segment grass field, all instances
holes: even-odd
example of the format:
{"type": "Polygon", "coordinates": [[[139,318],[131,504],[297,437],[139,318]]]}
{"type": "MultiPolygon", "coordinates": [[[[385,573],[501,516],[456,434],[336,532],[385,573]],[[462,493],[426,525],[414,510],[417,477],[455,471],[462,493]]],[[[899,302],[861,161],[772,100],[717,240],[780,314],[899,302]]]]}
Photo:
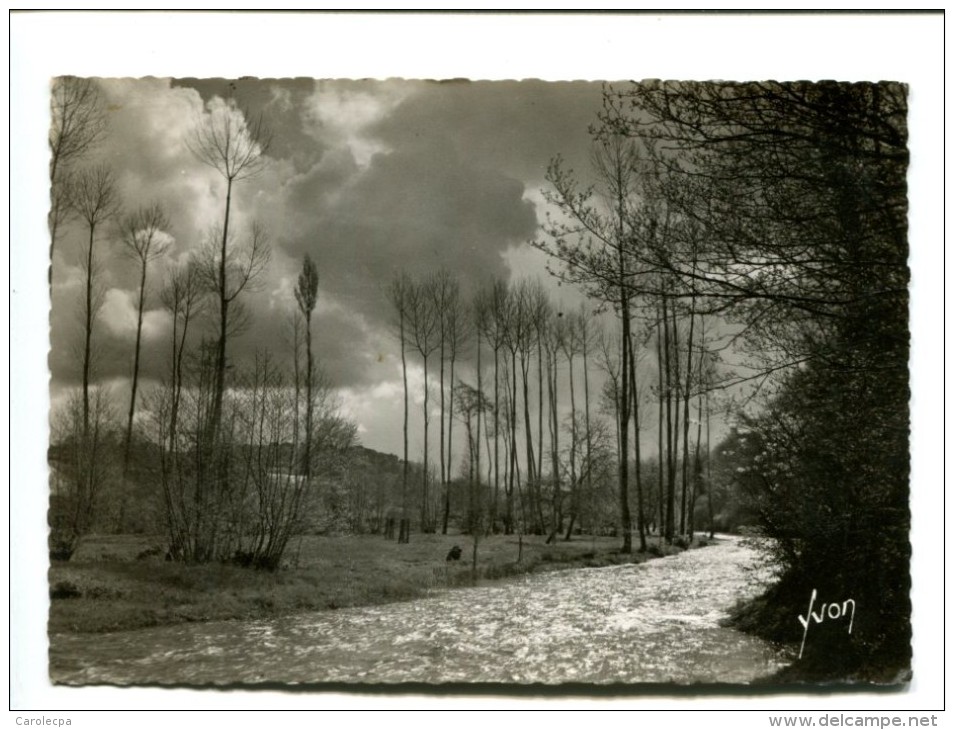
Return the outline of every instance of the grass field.
{"type": "Polygon", "coordinates": [[[676,546],[657,546],[657,538],[651,538],[651,552],[621,555],[619,538],[578,536],[574,540],[546,545],[544,536],[524,536],[522,550],[517,536],[492,535],[480,541],[476,577],[471,567],[472,539],[464,535],[412,535],[410,544],[401,545],[378,536],[303,537],[292,541],[286,554],[286,567],[272,573],[221,564],[187,565],[164,561],[161,554],[138,558],[142,553],[160,544],[161,538],[144,536],[89,536],[68,563],[54,563],[48,574],[52,598],[49,632],[104,632],[192,621],[260,618],[301,611],[324,610],[405,600],[423,595],[430,589],[450,588],[537,571],[600,566],[636,562],[680,551],[676,546]],[[461,561],[448,561],[444,558],[454,544],[463,549],[461,561]]]}

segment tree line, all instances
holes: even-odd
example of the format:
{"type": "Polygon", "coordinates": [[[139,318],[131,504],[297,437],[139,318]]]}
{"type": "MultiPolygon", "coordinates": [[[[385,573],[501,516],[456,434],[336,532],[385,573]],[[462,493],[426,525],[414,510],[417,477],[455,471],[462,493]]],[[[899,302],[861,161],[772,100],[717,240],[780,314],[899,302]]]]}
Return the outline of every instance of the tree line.
{"type": "Polygon", "coordinates": [[[678,336],[688,314],[671,307],[663,323],[652,318],[628,323],[621,335],[603,326],[605,301],[566,312],[539,280],[493,281],[464,295],[461,283],[444,269],[416,277],[401,272],[391,282],[388,293],[393,315],[392,330],[400,345],[404,391],[404,465],[412,464],[408,436],[412,391],[408,377],[409,362],[419,364],[424,375],[419,398],[423,431],[416,489],[407,470],[402,476],[398,541],[407,542],[412,518],[421,530],[447,533],[453,484],[455,419],[465,428],[460,467],[468,491],[459,526],[472,533],[533,534],[568,540],[584,529],[594,533],[609,530],[623,538],[622,551],[632,552],[632,530],[638,533],[640,550],[647,550],[647,536],[653,532],[670,542],[693,531],[697,497],[707,492],[702,464],[708,461],[710,437],[702,438],[703,424],[711,422],[711,407],[703,393],[713,377],[718,356],[707,348],[701,315],[697,334],[678,336]],[[661,459],[641,454],[640,433],[651,427],[644,414],[651,401],[656,401],[661,459]],[[431,419],[436,411],[438,445],[432,444],[431,419]],[[659,370],[659,386],[650,381],[653,365],[659,370]],[[689,433],[689,414],[695,415],[696,432],[689,433]],[[630,492],[629,469],[634,470],[635,493],[630,492]],[[684,379],[677,363],[687,362],[684,379]]]}
{"type": "MultiPolygon", "coordinates": [[[[604,89],[602,112],[593,128],[593,183],[583,182],[557,158],[550,167],[551,201],[562,214],[539,245],[556,263],[554,273],[616,309],[625,349],[632,317],[655,320],[658,347],[684,341],[682,358],[664,353],[658,392],[668,420],[659,448],[671,466],[678,430],[682,394],[682,479],[692,466],[688,458],[689,400],[746,383],[754,392],[736,415],[738,429],[730,441],[738,459],[734,484],[745,493],[782,576],[765,605],[779,615],[762,621],[777,626],[783,613],[813,590],[864,599],[867,612],[854,626],[855,636],[837,638],[839,661],[852,671],[864,666],[906,666],[910,651],[908,384],[907,148],[906,87],[896,83],[642,83],[604,89]],[[707,318],[722,322],[743,372],[712,378],[704,335],[707,318]]],[[[667,502],[672,502],[675,470],[668,469],[667,502]]],[[[621,389],[625,386],[629,357],[621,360],[621,389]]],[[[666,534],[674,530],[668,508],[666,534]]],[[[627,482],[622,461],[619,486],[627,482]]]]}

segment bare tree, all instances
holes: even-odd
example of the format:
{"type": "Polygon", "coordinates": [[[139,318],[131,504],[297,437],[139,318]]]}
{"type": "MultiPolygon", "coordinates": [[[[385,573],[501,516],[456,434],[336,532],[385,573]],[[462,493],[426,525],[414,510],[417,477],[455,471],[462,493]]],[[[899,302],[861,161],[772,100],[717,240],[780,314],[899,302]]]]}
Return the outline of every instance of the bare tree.
{"type": "Polygon", "coordinates": [[[234,492],[243,486],[234,480],[233,452],[237,415],[233,410],[226,419],[223,409],[226,372],[237,373],[238,368],[227,369],[228,363],[222,359],[224,338],[234,337],[247,326],[248,318],[239,297],[257,286],[270,258],[267,233],[260,225],[253,224],[248,238],[241,242],[233,242],[220,250],[218,230],[213,228],[204,249],[200,251],[197,263],[206,291],[211,293],[219,307],[220,336],[203,348],[199,377],[211,379],[203,387],[202,395],[201,416],[196,422],[202,425],[201,439],[196,446],[200,456],[196,466],[196,500],[199,505],[196,532],[202,535],[196,557],[199,562],[211,560],[235,542],[231,537],[219,538],[213,533],[202,533],[226,528],[227,509],[234,508],[240,495],[234,492]],[[224,250],[224,263],[220,256],[224,250]]]}
{"type": "Polygon", "coordinates": [[[618,341],[611,335],[601,330],[597,339],[598,349],[598,364],[606,376],[603,387],[604,400],[612,407],[616,437],[617,453],[617,459],[622,460],[625,455],[626,444],[622,441],[621,426],[621,365],[618,341]]]}
{"type": "MultiPolygon", "coordinates": [[[[455,381],[455,368],[457,360],[466,347],[473,329],[466,303],[461,299],[459,283],[455,280],[451,280],[451,285],[445,308],[442,313],[445,322],[444,333],[446,340],[446,353],[449,359],[449,377],[452,385],[455,381]]],[[[447,476],[444,493],[444,508],[442,532],[447,533],[450,503],[450,472],[453,461],[453,427],[455,400],[455,388],[450,391],[447,440],[447,476]]]]}
{"type": "Polygon", "coordinates": [[[204,290],[199,270],[192,261],[178,268],[168,277],[161,295],[162,304],[172,317],[172,331],[170,357],[170,394],[169,441],[175,441],[178,412],[184,379],[184,359],[190,323],[201,312],[204,290]]]}
{"type": "Polygon", "coordinates": [[[409,524],[407,498],[409,460],[408,437],[409,401],[406,352],[410,334],[410,312],[412,283],[408,276],[403,272],[392,281],[388,291],[388,296],[397,316],[397,324],[396,329],[400,344],[404,398],[403,429],[402,499],[402,514],[398,539],[398,543],[407,543],[409,539],[409,524]]]}
{"type": "Polygon", "coordinates": [[[430,409],[428,376],[429,370],[429,359],[437,350],[440,344],[438,334],[438,322],[440,318],[433,305],[433,297],[429,293],[433,278],[412,286],[408,292],[409,333],[410,342],[422,359],[424,371],[423,398],[424,431],[423,450],[421,521],[421,531],[429,531],[431,526],[429,498],[429,437],[430,409]]]}
{"type": "Polygon", "coordinates": [[[158,396],[156,411],[159,430],[159,442],[163,445],[160,470],[170,543],[170,553],[180,559],[193,555],[190,537],[193,533],[192,511],[188,509],[186,497],[187,481],[179,456],[182,451],[179,442],[179,424],[185,378],[186,350],[191,323],[201,312],[205,291],[200,273],[194,263],[190,261],[176,269],[169,275],[161,293],[161,301],[172,320],[168,389],[158,396]]]}
{"type": "Polygon", "coordinates": [[[647,548],[646,537],[646,522],[644,506],[644,498],[642,478],[642,465],[640,433],[641,429],[640,408],[641,393],[637,379],[637,366],[636,345],[632,340],[628,349],[630,361],[629,373],[630,377],[630,394],[632,402],[631,412],[633,421],[634,451],[634,473],[637,496],[637,521],[640,544],[640,552],[645,552],[647,548]]]}
{"type": "MultiPolygon", "coordinates": [[[[501,316],[503,343],[510,356],[507,400],[509,433],[508,470],[506,488],[505,534],[512,534],[515,522],[514,511],[515,490],[520,490],[518,479],[519,460],[517,452],[518,408],[518,397],[517,393],[518,377],[517,355],[524,352],[529,338],[525,290],[525,286],[508,290],[501,316]]],[[[527,452],[532,453],[532,445],[527,452]]],[[[532,468],[528,462],[528,470],[532,468]]]]}
{"type": "Polygon", "coordinates": [[[140,364],[141,339],[143,319],[146,304],[147,272],[149,263],[165,255],[171,243],[171,239],[168,235],[169,221],[161,205],[155,203],[146,207],[141,207],[134,213],[126,217],[121,225],[121,239],[126,253],[135,260],[139,267],[139,279],[136,336],[134,350],[130,400],[125,437],[124,454],[124,475],[128,467],[130,447],[136,404],[140,364]]]}
{"type": "MultiPolygon", "coordinates": [[[[577,497],[577,468],[579,443],[575,388],[574,365],[575,358],[581,348],[580,341],[579,320],[572,315],[566,316],[561,312],[561,319],[563,323],[563,332],[559,344],[568,365],[568,379],[571,409],[570,416],[570,444],[569,455],[570,497],[571,505],[575,505],[577,497]]],[[[571,530],[575,513],[571,517],[569,535],[571,530]]]]}
{"type": "Polygon", "coordinates": [[[551,484],[551,525],[548,542],[552,541],[561,528],[562,512],[562,463],[559,444],[560,427],[559,423],[558,380],[559,356],[562,351],[566,327],[564,318],[551,309],[544,334],[544,346],[547,363],[546,371],[548,398],[548,429],[550,437],[551,484]]]}
{"type": "MultiPolygon", "coordinates": [[[[548,201],[562,212],[565,222],[554,220],[546,229],[551,241],[535,242],[536,246],[563,263],[565,269],[559,274],[564,281],[585,285],[588,294],[612,305],[619,314],[621,326],[620,427],[621,443],[628,443],[630,397],[629,356],[631,321],[632,281],[635,273],[631,245],[634,234],[632,220],[638,191],[637,174],[640,163],[639,149],[636,143],[619,135],[605,133],[596,136],[591,162],[599,185],[584,189],[558,156],[548,168],[547,179],[554,190],[545,192],[548,201]]],[[[628,500],[628,459],[622,458],[619,464],[619,489],[620,519],[623,536],[622,553],[632,552],[632,534],[628,500]]]]}
{"type": "MultiPolygon", "coordinates": [[[[584,387],[584,422],[586,434],[586,444],[585,461],[587,465],[585,473],[585,483],[587,495],[592,494],[593,460],[593,436],[590,405],[589,366],[588,359],[593,340],[589,322],[591,314],[585,305],[581,305],[580,309],[577,315],[578,321],[581,351],[583,363],[584,387]]],[[[567,537],[571,536],[572,531],[568,530],[567,537]]]]}
{"type": "Polygon", "coordinates": [[[101,97],[95,80],[63,75],[53,80],[51,98],[51,126],[49,134],[50,158],[51,208],[49,220],[51,238],[50,245],[51,264],[59,226],[71,211],[69,204],[71,183],[70,166],[83,157],[101,141],[106,131],[106,119],[101,97]]]}
{"type": "Polygon", "coordinates": [[[493,352],[494,359],[493,432],[494,436],[493,449],[493,481],[494,487],[490,511],[490,529],[495,530],[499,500],[500,474],[500,372],[500,350],[505,344],[505,319],[508,299],[506,283],[498,280],[478,294],[478,303],[477,308],[480,313],[478,326],[483,336],[488,342],[493,352]]]}
{"type": "Polygon", "coordinates": [[[522,280],[513,293],[514,300],[513,315],[511,319],[511,336],[519,356],[519,362],[523,402],[523,418],[525,430],[525,449],[527,474],[526,483],[526,510],[529,514],[525,517],[527,529],[541,534],[544,530],[542,511],[535,491],[539,480],[539,467],[533,450],[533,435],[529,401],[529,372],[532,352],[537,341],[536,334],[537,321],[546,295],[538,280],[522,280]]]}
{"type": "Polygon", "coordinates": [[[592,442],[589,395],[588,355],[593,343],[589,320],[590,315],[585,305],[581,305],[580,309],[562,318],[564,325],[564,334],[559,344],[568,362],[571,400],[571,439],[570,462],[571,485],[570,502],[571,508],[570,521],[566,531],[565,540],[571,539],[574,524],[579,517],[580,495],[580,488],[584,482],[589,493],[592,482],[592,471],[590,467],[592,452],[592,442]],[[576,354],[581,354],[583,362],[584,396],[584,439],[579,438],[579,422],[577,418],[573,369],[573,362],[576,354]],[[580,479],[577,476],[577,464],[581,465],[580,479]],[[584,446],[585,441],[585,452],[580,453],[584,446]]]}
{"type": "MultiPolygon", "coordinates": [[[[213,282],[219,305],[219,322],[216,358],[214,398],[210,423],[211,434],[213,438],[220,422],[225,383],[227,343],[229,332],[229,306],[250,278],[242,272],[252,273],[255,257],[248,257],[249,267],[239,267],[237,280],[230,281],[228,267],[234,260],[229,251],[231,202],[234,184],[254,176],[263,169],[271,136],[261,117],[250,122],[244,112],[229,98],[215,106],[198,121],[188,142],[189,148],[200,161],[216,170],[226,182],[226,199],[222,226],[217,231],[219,242],[218,255],[213,258],[218,268],[217,272],[209,272],[209,279],[213,282]]],[[[252,230],[253,243],[259,240],[258,227],[252,230]]]]}
{"type": "Polygon", "coordinates": [[[533,333],[536,340],[537,362],[537,403],[538,407],[537,420],[537,475],[535,487],[539,514],[538,518],[541,531],[546,527],[542,512],[543,508],[543,475],[544,453],[544,387],[545,379],[544,375],[545,341],[548,335],[552,313],[552,306],[549,298],[541,287],[533,301],[533,333]]]}
{"type": "Polygon", "coordinates": [[[435,312],[439,354],[440,444],[439,448],[440,470],[440,480],[444,503],[442,526],[442,533],[446,534],[449,515],[449,487],[452,458],[451,454],[453,426],[454,368],[458,352],[463,343],[466,320],[461,314],[460,284],[446,269],[442,269],[426,282],[426,293],[435,312]],[[445,406],[445,364],[449,361],[450,369],[450,415],[447,414],[445,406]],[[447,439],[445,451],[445,418],[447,423],[447,439]]]}
{"type": "Polygon", "coordinates": [[[139,267],[139,276],[136,335],[134,348],[130,398],[124,442],[122,467],[123,491],[120,497],[118,524],[121,530],[125,520],[133,426],[138,392],[142,327],[146,301],[148,264],[152,261],[164,255],[172,242],[168,235],[169,221],[161,205],[155,203],[141,208],[125,218],[120,225],[121,239],[126,254],[135,260],[139,267]]]}
{"type": "Polygon", "coordinates": [[[84,341],[82,382],[83,386],[83,406],[85,430],[89,430],[89,396],[92,355],[92,341],[95,318],[94,283],[96,264],[94,253],[97,229],[114,216],[119,211],[119,200],[117,195],[111,170],[105,165],[101,165],[85,170],[76,176],[74,192],[71,199],[72,206],[87,226],[89,234],[85,260],[86,280],[84,318],[84,341]]]}
{"type": "Polygon", "coordinates": [[[521,365],[523,374],[524,412],[527,435],[527,448],[528,476],[527,487],[533,531],[542,535],[546,529],[546,523],[543,512],[542,483],[543,459],[543,429],[542,416],[544,408],[543,397],[543,338],[552,309],[547,293],[539,279],[525,283],[522,295],[524,299],[522,314],[525,320],[525,337],[521,354],[521,365]],[[538,408],[537,421],[537,451],[534,457],[528,391],[529,368],[532,352],[535,348],[537,356],[537,404],[538,408]]]}

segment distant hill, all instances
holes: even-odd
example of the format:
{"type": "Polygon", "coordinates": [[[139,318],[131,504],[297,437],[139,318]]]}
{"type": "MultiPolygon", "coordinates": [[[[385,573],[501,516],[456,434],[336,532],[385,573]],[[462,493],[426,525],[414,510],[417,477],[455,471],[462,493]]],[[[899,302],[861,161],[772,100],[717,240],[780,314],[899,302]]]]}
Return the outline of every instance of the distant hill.
{"type": "MultiPolygon", "coordinates": [[[[350,470],[373,472],[390,475],[400,474],[402,467],[402,461],[397,455],[380,452],[362,445],[357,445],[350,448],[348,452],[349,460],[348,466],[350,470]]],[[[63,467],[69,458],[70,450],[69,444],[51,444],[48,448],[48,462],[53,467],[63,467]]],[[[132,460],[134,464],[138,462],[151,463],[155,456],[152,445],[141,442],[134,442],[132,460]]],[[[291,446],[287,444],[282,447],[288,450],[286,457],[290,456],[291,446]]],[[[120,447],[118,443],[113,445],[116,450],[120,447]]]]}
{"type": "Polygon", "coordinates": [[[361,445],[356,445],[350,449],[350,454],[353,466],[365,466],[388,473],[396,473],[400,471],[402,466],[402,461],[398,456],[393,454],[380,452],[361,445]]]}

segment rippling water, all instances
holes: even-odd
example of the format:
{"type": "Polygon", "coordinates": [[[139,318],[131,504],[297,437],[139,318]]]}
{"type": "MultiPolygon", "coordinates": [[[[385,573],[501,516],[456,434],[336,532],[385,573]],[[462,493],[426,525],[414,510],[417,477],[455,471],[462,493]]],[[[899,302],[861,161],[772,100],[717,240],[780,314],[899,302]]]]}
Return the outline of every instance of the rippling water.
{"type": "Polygon", "coordinates": [[[169,683],[178,684],[368,682],[636,683],[641,682],[715,682],[746,683],[782,668],[790,659],[767,642],[718,625],[736,601],[759,592],[759,576],[747,569],[755,555],[734,538],[724,538],[715,545],[643,564],[545,573],[506,583],[442,592],[428,598],[399,603],[306,614],[270,620],[211,622],[96,635],[51,635],[50,672],[54,681],[72,684],[107,683],[122,684],[169,683]]]}

